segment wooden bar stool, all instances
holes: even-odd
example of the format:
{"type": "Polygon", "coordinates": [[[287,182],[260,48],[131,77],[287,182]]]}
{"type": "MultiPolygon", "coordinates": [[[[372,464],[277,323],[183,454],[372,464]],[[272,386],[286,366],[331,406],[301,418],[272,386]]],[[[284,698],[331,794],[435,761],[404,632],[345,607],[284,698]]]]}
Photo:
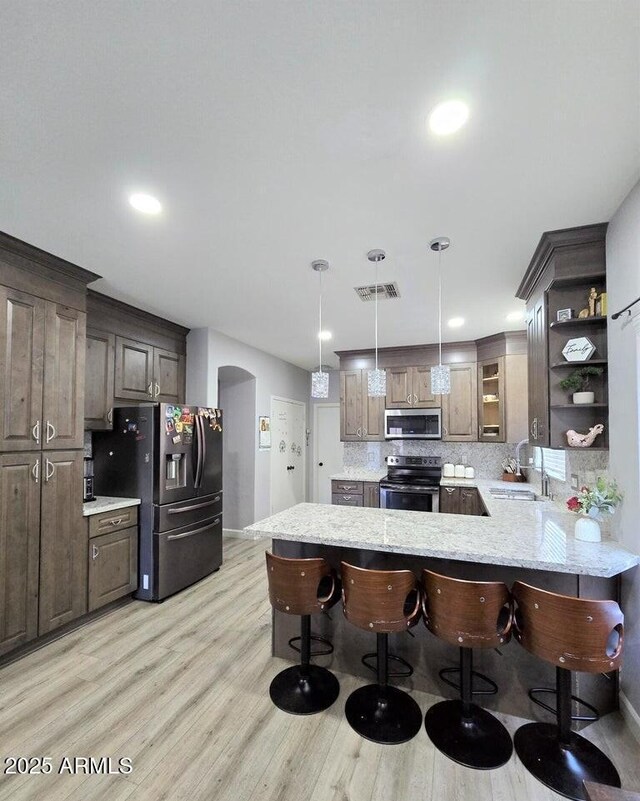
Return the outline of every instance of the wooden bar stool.
{"type": "Polygon", "coordinates": [[[388,684],[389,672],[388,634],[407,630],[418,622],[420,615],[420,593],[414,576],[409,570],[372,570],[360,568],[341,562],[344,613],[347,620],[354,625],[377,636],[377,683],[358,688],[348,697],[345,707],[345,714],[351,727],[366,739],[383,744],[395,744],[408,741],[416,735],[421,728],[422,716],[418,703],[406,693],[388,684]]]}
{"type": "Polygon", "coordinates": [[[571,730],[571,673],[576,670],[591,673],[610,672],[620,668],[623,640],[623,615],[616,601],[581,599],[545,591],[517,581],[511,590],[517,605],[514,620],[514,636],[529,652],[556,666],[556,724],[530,723],[518,728],[514,738],[516,753],[526,768],[541,782],[563,796],[582,801],[587,798],[583,782],[589,780],[620,788],[620,778],[616,769],[607,756],[588,740],[571,730]]]}
{"type": "Polygon", "coordinates": [[[490,713],[473,703],[473,694],[486,694],[473,691],[473,648],[496,648],[509,641],[512,622],[512,603],[509,591],[504,583],[467,581],[446,577],[425,569],[422,574],[424,620],[428,629],[440,639],[459,647],[460,661],[460,699],[439,702],[428,710],[425,717],[425,728],[430,739],[439,750],[457,763],[476,769],[493,769],[505,764],[511,757],[513,746],[509,733],[499,720],[490,713]]]}
{"type": "Polygon", "coordinates": [[[302,715],[320,712],[332,705],[339,695],[339,681],[328,669],[310,663],[310,657],[333,652],[333,646],[326,639],[311,635],[309,615],[326,611],[340,600],[340,584],[335,573],[323,558],[283,558],[267,552],[266,559],[270,601],[273,608],[286,614],[301,615],[301,635],[290,640],[289,645],[300,654],[300,664],[281,671],[272,681],[270,687],[270,697],[274,704],[285,712],[302,715]],[[323,642],[328,648],[311,653],[311,641],[323,642]]]}

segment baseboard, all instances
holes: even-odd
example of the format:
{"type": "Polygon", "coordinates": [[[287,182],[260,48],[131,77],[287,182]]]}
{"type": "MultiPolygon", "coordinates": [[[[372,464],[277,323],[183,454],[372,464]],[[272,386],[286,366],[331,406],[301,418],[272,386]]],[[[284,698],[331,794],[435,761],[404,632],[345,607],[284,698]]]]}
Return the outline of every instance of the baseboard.
{"type": "Polygon", "coordinates": [[[263,538],[258,535],[249,534],[243,530],[239,530],[223,528],[223,536],[231,538],[245,539],[252,540],[258,540],[263,538]]]}
{"type": "Polygon", "coordinates": [[[620,711],[624,719],[627,726],[638,741],[640,742],[640,715],[632,705],[624,693],[620,692],[619,695],[619,699],[620,711]]]}

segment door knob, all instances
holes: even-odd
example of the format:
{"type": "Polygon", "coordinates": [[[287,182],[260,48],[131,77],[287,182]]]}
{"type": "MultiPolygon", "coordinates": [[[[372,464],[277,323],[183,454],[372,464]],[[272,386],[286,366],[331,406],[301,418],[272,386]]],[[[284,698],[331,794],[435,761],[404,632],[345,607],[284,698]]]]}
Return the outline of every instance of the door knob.
{"type": "Polygon", "coordinates": [[[319,461],[318,466],[322,467],[323,466],[323,462],[320,462],[319,461]]]}

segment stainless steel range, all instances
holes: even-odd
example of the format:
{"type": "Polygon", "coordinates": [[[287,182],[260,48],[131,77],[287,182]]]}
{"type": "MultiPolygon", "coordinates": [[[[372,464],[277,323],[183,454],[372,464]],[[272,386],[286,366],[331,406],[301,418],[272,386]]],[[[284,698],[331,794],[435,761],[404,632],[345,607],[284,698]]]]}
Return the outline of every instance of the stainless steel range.
{"type": "Polygon", "coordinates": [[[380,508],[433,512],[437,512],[439,508],[439,488],[442,475],[442,457],[390,456],[385,459],[388,467],[388,474],[380,483],[380,508]]]}

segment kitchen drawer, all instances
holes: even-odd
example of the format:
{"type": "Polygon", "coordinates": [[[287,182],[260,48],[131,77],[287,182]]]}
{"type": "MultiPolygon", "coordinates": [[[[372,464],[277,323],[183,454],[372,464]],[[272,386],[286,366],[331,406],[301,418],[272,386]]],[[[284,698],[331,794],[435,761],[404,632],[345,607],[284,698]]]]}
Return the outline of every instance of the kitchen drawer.
{"type": "Polygon", "coordinates": [[[343,493],[334,493],[332,495],[332,504],[335,505],[355,506],[362,507],[363,505],[363,495],[343,493]]]}
{"type": "Polygon", "coordinates": [[[89,537],[95,537],[103,534],[137,526],[138,520],[138,506],[132,506],[112,511],[100,513],[89,517],[89,537]]]}
{"type": "Polygon", "coordinates": [[[169,504],[161,505],[154,505],[154,532],[164,532],[185,526],[199,523],[214,516],[219,515],[222,511],[222,491],[214,494],[199,497],[186,501],[179,501],[169,504]]]}
{"type": "Polygon", "coordinates": [[[88,586],[88,611],[92,611],[104,605],[134,592],[138,585],[138,533],[137,526],[94,537],[89,543],[88,586]]]}
{"type": "Polygon", "coordinates": [[[363,494],[363,481],[344,481],[332,480],[332,492],[334,493],[363,494]]]}

